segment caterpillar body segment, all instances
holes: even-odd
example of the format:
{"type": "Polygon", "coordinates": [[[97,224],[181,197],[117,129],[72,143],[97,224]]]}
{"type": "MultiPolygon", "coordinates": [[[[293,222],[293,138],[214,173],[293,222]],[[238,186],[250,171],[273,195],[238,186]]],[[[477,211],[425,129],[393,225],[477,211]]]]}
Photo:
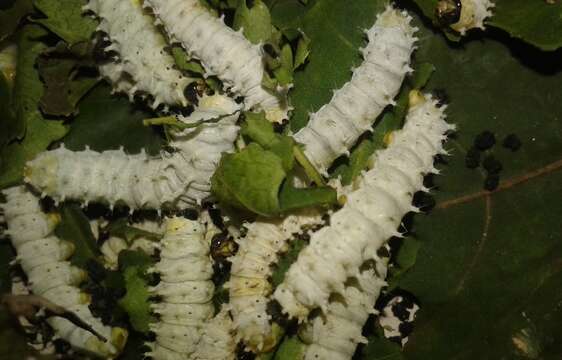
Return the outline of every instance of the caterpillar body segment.
{"type": "Polygon", "coordinates": [[[150,324],[151,331],[155,333],[155,340],[147,344],[150,350],[146,355],[156,360],[161,359],[234,359],[235,345],[229,316],[223,312],[215,316],[212,300],[214,285],[212,281],[212,262],[209,254],[210,246],[205,236],[206,228],[202,222],[175,217],[166,220],[166,229],[164,237],[160,243],[160,261],[148,271],[160,274],[160,283],[150,288],[150,293],[160,300],[151,304],[152,311],[158,316],[158,321],[150,324]]]}
{"type": "Polygon", "coordinates": [[[310,116],[309,124],[294,135],[296,140],[305,146],[305,153],[318,170],[325,174],[327,169],[336,158],[344,154],[348,154],[351,147],[362,134],[370,129],[376,118],[387,105],[394,104],[394,98],[397,94],[406,74],[412,70],[409,66],[410,59],[416,39],[413,35],[417,29],[410,25],[411,17],[405,12],[401,12],[389,6],[383,13],[379,14],[373,27],[366,31],[368,43],[362,51],[364,60],[353,72],[351,80],[335,91],[331,100],[310,116]]]}
{"type": "Polygon", "coordinates": [[[468,30],[476,28],[483,29],[485,28],[484,21],[493,15],[491,9],[495,6],[493,2],[489,0],[461,0],[461,9],[459,21],[449,26],[462,35],[465,35],[468,30]]]}
{"type": "Polygon", "coordinates": [[[172,132],[172,138],[170,145],[178,150],[170,160],[182,165],[178,167],[181,171],[187,170],[185,176],[191,179],[189,188],[178,198],[177,206],[182,209],[198,205],[210,196],[210,180],[217,167],[223,153],[228,153],[234,151],[234,144],[239,132],[239,127],[236,123],[242,107],[229,97],[219,95],[203,96],[199,101],[198,106],[190,116],[185,118],[179,117],[182,122],[192,123],[224,117],[217,123],[210,122],[202,124],[198,127],[177,132],[172,132]]]}
{"type": "Polygon", "coordinates": [[[173,203],[178,196],[183,192],[183,187],[177,185],[182,183],[175,170],[175,165],[143,153],[132,155],[126,154],[122,149],[97,152],[87,149],[83,151],[73,152],[62,146],[58,149],[41,153],[26,165],[26,181],[43,193],[47,194],[57,201],[63,201],[69,199],[81,200],[86,204],[90,202],[98,202],[107,203],[113,206],[118,203],[123,203],[132,209],[147,208],[161,208],[164,203],[173,203]]]}
{"type": "Polygon", "coordinates": [[[16,250],[17,258],[28,278],[28,286],[33,293],[41,296],[47,300],[72,312],[109,341],[104,342],[90,332],[79,327],[64,318],[52,317],[47,320],[57,335],[69,343],[76,349],[94,354],[101,357],[112,358],[118,355],[124,347],[127,337],[127,331],[123,328],[104,326],[101,321],[93,316],[88,307],[90,299],[88,295],[81,292],[77,285],[85,279],[86,275],[84,271],[73,266],[66,260],[72,255],[73,247],[55,237],[53,233],[58,217],[43,212],[39,203],[39,199],[24,186],[17,186],[2,191],[8,201],[0,206],[3,210],[8,229],[8,233],[16,250]]]}
{"type": "Polygon", "coordinates": [[[446,154],[441,142],[446,138],[445,133],[455,127],[444,122],[444,108],[437,107],[437,102],[426,96],[411,96],[411,105],[404,128],[396,133],[393,140],[388,148],[376,152],[373,156],[374,167],[362,175],[355,190],[349,192],[345,205],[332,216],[329,227],[324,228],[312,235],[310,245],[300,253],[298,259],[289,269],[282,284],[275,291],[274,296],[288,315],[303,321],[312,309],[320,307],[326,313],[330,294],[343,292],[345,278],[358,276],[360,264],[373,258],[377,251],[391,236],[401,236],[396,230],[406,212],[418,210],[410,204],[415,191],[423,190],[423,175],[437,172],[433,165],[433,157],[438,154],[446,154]],[[396,184],[384,172],[392,168],[393,176],[398,178],[396,184]]]}
{"type": "Polygon", "coordinates": [[[250,43],[241,32],[237,32],[225,25],[222,20],[214,16],[197,0],[145,0],[145,5],[152,9],[155,15],[162,23],[170,37],[180,42],[187,52],[201,61],[208,75],[215,75],[224,82],[225,86],[235,93],[243,96],[246,110],[264,111],[269,121],[280,122],[288,117],[288,108],[284,95],[277,93],[271,93],[262,86],[262,79],[264,75],[264,67],[261,47],[250,43]]]}
{"type": "Polygon", "coordinates": [[[306,229],[322,223],[320,210],[306,210],[289,215],[282,220],[260,219],[253,223],[247,225],[247,231],[245,237],[236,239],[239,245],[238,251],[231,259],[231,277],[228,284],[230,299],[229,307],[232,315],[237,338],[244,342],[248,350],[256,352],[266,352],[274,346],[277,340],[275,330],[266,311],[267,302],[272,291],[272,287],[269,280],[272,273],[272,267],[278,260],[279,254],[287,250],[289,241],[295,234],[301,233],[306,229]]]}
{"type": "Polygon", "coordinates": [[[173,57],[165,51],[167,44],[164,37],[153,23],[152,17],[144,11],[139,1],[99,0],[91,0],[82,8],[86,12],[94,12],[100,21],[97,30],[106,33],[111,43],[104,51],[117,53],[116,59],[100,66],[100,73],[112,84],[115,91],[126,93],[131,100],[138,93],[152,95],[153,100],[151,107],[156,108],[161,104],[187,106],[188,102],[184,94],[185,87],[194,80],[183,75],[176,67],[173,57]]]}
{"type": "Polygon", "coordinates": [[[218,95],[202,98],[199,106],[190,117],[179,119],[188,123],[226,116],[215,123],[203,123],[199,127],[178,132],[172,132],[171,146],[177,149],[172,155],[150,156],[143,152],[134,155],[126,154],[122,149],[97,152],[87,149],[83,151],[73,152],[63,147],[42,153],[26,164],[25,180],[42,193],[50,196],[57,201],[68,199],[78,200],[86,204],[90,202],[101,202],[113,206],[119,203],[127,205],[131,210],[143,208],[161,209],[165,205],[182,208],[193,207],[209,196],[210,188],[210,179],[220,159],[221,153],[232,151],[239,129],[235,122],[239,114],[239,106],[231,99],[218,95]]]}
{"type": "Polygon", "coordinates": [[[374,267],[359,273],[352,283],[346,286],[340,297],[335,297],[329,302],[325,313],[321,314],[305,325],[307,336],[310,340],[304,355],[304,360],[314,360],[351,359],[359,343],[366,343],[367,339],[362,336],[362,329],[370,314],[375,313],[374,307],[381,290],[387,284],[384,280],[387,272],[388,258],[377,258],[374,267]]]}

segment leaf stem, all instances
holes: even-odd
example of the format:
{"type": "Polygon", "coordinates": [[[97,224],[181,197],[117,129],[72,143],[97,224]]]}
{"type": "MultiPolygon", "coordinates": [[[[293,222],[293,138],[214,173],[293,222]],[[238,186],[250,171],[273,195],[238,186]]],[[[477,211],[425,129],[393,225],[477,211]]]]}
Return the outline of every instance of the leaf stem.
{"type": "Polygon", "coordinates": [[[293,153],[297,162],[302,166],[307,176],[318,186],[324,186],[326,185],[321,175],[307,157],[299,146],[295,145],[293,148],[293,153]]]}

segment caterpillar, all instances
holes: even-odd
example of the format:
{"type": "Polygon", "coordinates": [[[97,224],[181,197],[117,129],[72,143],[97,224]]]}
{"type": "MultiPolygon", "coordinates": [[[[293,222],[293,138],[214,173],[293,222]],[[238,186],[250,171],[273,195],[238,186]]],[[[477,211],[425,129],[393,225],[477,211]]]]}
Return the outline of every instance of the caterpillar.
{"type": "Polygon", "coordinates": [[[410,25],[411,17],[405,12],[399,12],[389,5],[384,12],[378,15],[375,24],[367,30],[368,44],[362,51],[364,61],[353,72],[351,80],[334,92],[332,99],[315,113],[311,114],[308,125],[293,135],[297,142],[305,145],[305,153],[318,170],[325,174],[328,166],[340,155],[349,153],[349,149],[362,133],[371,129],[372,123],[388,104],[394,104],[394,98],[397,94],[406,74],[412,70],[409,66],[410,57],[417,39],[412,35],[418,30],[410,25]]]}
{"type": "Polygon", "coordinates": [[[228,115],[217,123],[203,124],[196,128],[178,132],[170,132],[173,138],[169,145],[179,150],[169,156],[151,157],[144,152],[134,155],[126,154],[122,149],[98,152],[88,149],[77,152],[70,151],[62,146],[58,149],[41,153],[34,159],[27,163],[24,172],[26,181],[45,195],[49,195],[56,201],[71,199],[81,200],[85,205],[91,201],[107,203],[112,207],[117,203],[123,203],[131,209],[150,208],[159,209],[166,204],[182,208],[194,206],[209,196],[210,186],[210,178],[216,167],[222,152],[233,151],[233,143],[237,136],[239,128],[233,123],[237,120],[239,105],[225,96],[215,95],[202,98],[198,109],[182,121],[189,123],[224,115],[228,115]]]}
{"type": "Polygon", "coordinates": [[[465,35],[468,30],[475,28],[485,29],[484,20],[492,15],[491,9],[495,6],[493,2],[489,0],[441,0],[437,3],[436,12],[436,16],[439,21],[456,31],[462,35],[465,35]]]}
{"type": "Polygon", "coordinates": [[[161,104],[186,106],[188,102],[184,94],[185,87],[194,80],[183,75],[176,67],[173,57],[165,51],[167,44],[164,37],[153,23],[151,16],[145,13],[139,1],[133,0],[122,1],[116,0],[89,0],[87,4],[83,7],[83,11],[95,13],[100,20],[97,30],[106,33],[111,44],[104,49],[113,59],[99,67],[100,72],[113,86],[115,91],[127,93],[131,101],[136,93],[148,94],[152,95],[153,100],[151,107],[155,109],[161,104]],[[112,54],[117,52],[117,59],[112,54]]]}
{"type": "Polygon", "coordinates": [[[224,310],[215,318],[213,302],[214,285],[211,279],[213,273],[212,262],[209,255],[210,245],[205,236],[205,225],[199,221],[194,221],[183,218],[175,217],[166,220],[164,237],[160,243],[160,260],[148,271],[160,274],[160,282],[149,290],[160,302],[151,304],[152,311],[158,316],[159,322],[151,323],[150,328],[155,335],[155,340],[146,344],[151,349],[146,355],[156,359],[234,359],[235,344],[230,332],[232,322],[224,310]]]}
{"type": "Polygon", "coordinates": [[[286,100],[280,93],[271,93],[262,86],[262,80],[264,73],[263,54],[260,46],[251,44],[241,32],[237,32],[230,28],[212,14],[197,0],[146,0],[144,5],[151,8],[157,18],[163,25],[170,37],[180,42],[187,52],[200,60],[208,75],[216,75],[232,91],[243,96],[246,110],[265,111],[267,119],[274,122],[279,122],[287,118],[288,108],[286,100]]]}
{"type": "Polygon", "coordinates": [[[289,240],[294,235],[302,232],[304,228],[322,224],[320,210],[308,210],[293,214],[279,220],[265,219],[259,219],[255,222],[247,225],[247,231],[245,237],[239,237],[235,240],[239,245],[239,250],[230,260],[232,264],[230,282],[224,286],[229,289],[230,300],[229,306],[236,332],[237,339],[244,342],[248,350],[256,352],[268,352],[276,343],[276,337],[270,321],[271,317],[267,314],[266,309],[267,302],[272,290],[269,278],[272,272],[271,265],[276,263],[280,252],[286,252],[289,240]]]}
{"type": "Polygon", "coordinates": [[[105,357],[114,357],[120,353],[127,339],[127,331],[123,328],[104,326],[101,321],[93,316],[88,307],[89,296],[81,291],[77,286],[87,276],[84,271],[71,265],[67,260],[71,255],[74,249],[72,245],[58,239],[53,233],[55,227],[59,219],[58,215],[43,213],[38,198],[23,185],[2,190],[8,202],[0,205],[4,213],[4,217],[8,227],[6,231],[17,253],[17,261],[27,275],[29,287],[33,293],[76,314],[79,318],[108,340],[104,343],[93,334],[75,325],[66,319],[59,317],[53,317],[46,319],[49,324],[60,337],[77,349],[105,357]]]}
{"type": "Polygon", "coordinates": [[[304,360],[346,360],[351,359],[358,343],[366,343],[367,339],[362,336],[362,329],[370,314],[375,313],[375,303],[382,289],[386,284],[385,279],[387,272],[388,258],[376,255],[374,264],[358,274],[356,278],[348,279],[343,293],[330,299],[326,312],[316,317],[309,323],[305,325],[303,333],[309,344],[306,348],[304,360]]]}
{"type": "Polygon", "coordinates": [[[423,185],[423,174],[439,172],[433,165],[433,157],[438,154],[446,154],[441,142],[446,138],[445,133],[455,127],[445,122],[444,107],[438,107],[435,100],[416,91],[411,91],[410,96],[410,107],[404,128],[393,134],[391,142],[388,148],[376,152],[371,159],[375,166],[359,179],[356,189],[348,193],[346,204],[331,217],[329,226],[322,228],[311,236],[310,245],[301,252],[297,260],[289,269],[282,284],[278,286],[274,293],[274,297],[290,317],[303,321],[312,309],[320,307],[326,313],[331,293],[343,294],[345,290],[344,284],[347,278],[357,276],[361,265],[373,257],[377,250],[392,236],[402,236],[396,231],[404,214],[417,210],[411,203],[414,192],[419,190],[428,191],[423,185]]]}

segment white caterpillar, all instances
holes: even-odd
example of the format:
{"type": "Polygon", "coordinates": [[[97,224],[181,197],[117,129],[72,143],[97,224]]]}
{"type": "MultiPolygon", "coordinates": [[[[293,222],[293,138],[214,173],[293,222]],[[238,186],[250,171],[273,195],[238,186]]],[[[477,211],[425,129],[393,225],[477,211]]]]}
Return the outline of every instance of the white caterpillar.
{"type": "Polygon", "coordinates": [[[394,103],[393,99],[397,94],[406,74],[411,71],[409,63],[416,39],[413,35],[417,29],[410,25],[411,17],[405,12],[400,12],[389,6],[383,13],[379,14],[373,27],[366,31],[370,43],[362,50],[364,62],[354,70],[351,80],[335,91],[331,100],[310,117],[309,124],[294,135],[295,139],[305,146],[305,153],[318,170],[325,174],[328,166],[340,155],[349,153],[349,149],[362,133],[371,129],[372,124],[387,105],[394,103]]]}
{"type": "Polygon", "coordinates": [[[108,203],[112,206],[119,202],[128,205],[130,209],[149,208],[159,209],[165,204],[183,208],[197,204],[209,196],[210,186],[210,179],[220,159],[221,153],[233,150],[233,143],[240,129],[235,125],[239,107],[232,99],[217,95],[203,98],[199,107],[191,116],[182,120],[186,122],[195,122],[219,116],[227,116],[216,123],[203,124],[196,128],[178,132],[172,132],[173,141],[169,144],[179,150],[170,156],[152,157],[143,152],[135,155],[128,155],[122,149],[102,152],[95,152],[88,149],[78,152],[69,151],[62,146],[58,149],[41,153],[33,160],[27,163],[25,171],[25,180],[44,194],[50,196],[56,200],[75,199],[85,203],[92,202],[108,203]]]}
{"type": "Polygon", "coordinates": [[[411,93],[410,108],[404,128],[393,135],[391,145],[386,149],[378,151],[373,155],[374,168],[363,174],[358,184],[358,188],[348,193],[346,204],[331,217],[330,224],[312,235],[310,245],[300,253],[298,259],[289,269],[282,284],[275,291],[274,296],[288,315],[303,321],[312,309],[319,307],[326,313],[330,294],[335,292],[341,294],[345,291],[344,284],[347,278],[357,276],[361,265],[373,257],[377,250],[392,236],[400,236],[397,230],[403,216],[408,212],[418,210],[411,205],[412,195],[419,190],[426,190],[423,185],[423,174],[438,172],[433,165],[433,156],[446,153],[441,144],[445,137],[445,133],[455,127],[444,122],[444,108],[437,108],[437,102],[414,91],[411,93]]]}
{"type": "Polygon", "coordinates": [[[321,314],[305,325],[305,333],[309,341],[304,358],[306,360],[347,360],[351,359],[358,343],[366,343],[367,339],[362,336],[362,329],[370,314],[375,313],[374,307],[381,290],[386,284],[385,279],[387,271],[388,258],[380,258],[376,256],[375,266],[359,273],[356,278],[348,279],[348,284],[345,288],[342,296],[331,299],[325,313],[321,314]]]}
{"type": "Polygon", "coordinates": [[[230,258],[232,264],[230,282],[224,286],[229,288],[230,302],[229,304],[238,340],[243,340],[248,349],[257,352],[266,352],[276,345],[276,337],[266,310],[267,302],[272,290],[269,278],[272,272],[271,266],[277,262],[279,254],[287,250],[288,242],[292,236],[303,231],[304,227],[318,225],[322,223],[320,212],[315,210],[309,210],[289,215],[281,220],[260,219],[248,225],[245,237],[236,240],[240,247],[236,255],[230,258]]]}
{"type": "Polygon", "coordinates": [[[217,75],[233,92],[244,96],[245,110],[265,111],[267,118],[271,121],[279,122],[287,117],[288,108],[281,94],[272,94],[262,86],[262,80],[264,73],[264,67],[261,47],[250,43],[241,32],[237,32],[225,25],[221,19],[217,18],[212,14],[197,0],[145,0],[145,4],[152,9],[156,17],[160,20],[172,39],[179,41],[189,54],[200,59],[208,75],[217,75]]]}
{"type": "Polygon", "coordinates": [[[152,309],[159,317],[159,322],[150,324],[150,328],[155,334],[155,340],[147,344],[151,350],[146,354],[156,360],[163,359],[234,359],[235,343],[231,333],[232,323],[227,313],[223,312],[213,319],[214,309],[212,301],[214,285],[211,279],[213,272],[209,251],[210,245],[205,236],[205,226],[200,222],[175,217],[166,220],[166,232],[160,244],[160,261],[148,271],[160,273],[160,283],[150,289],[151,293],[159,298],[160,302],[151,304],[152,309]]]}
{"type": "Polygon", "coordinates": [[[122,349],[127,339],[127,331],[121,328],[104,326],[101,321],[93,316],[88,307],[89,296],[81,291],[77,286],[86,276],[84,271],[73,266],[67,261],[74,249],[72,245],[62,241],[52,234],[58,220],[58,215],[43,213],[37,198],[22,185],[4,190],[7,202],[0,205],[4,212],[4,216],[8,226],[7,232],[17,253],[17,259],[28,278],[28,283],[33,293],[76,314],[76,315],[109,341],[103,342],[91,333],[60,317],[52,317],[47,320],[58,336],[71,344],[75,348],[105,357],[115,357],[122,349]]]}
{"type": "Polygon", "coordinates": [[[493,15],[491,10],[494,6],[493,2],[489,0],[461,0],[461,12],[459,21],[449,26],[453,29],[463,35],[469,30],[475,28],[485,29],[484,20],[493,15]]]}
{"type": "Polygon", "coordinates": [[[161,104],[187,106],[187,101],[184,95],[184,88],[194,80],[185,76],[175,68],[175,63],[173,57],[165,51],[166,40],[153,23],[151,16],[145,13],[139,1],[133,0],[89,0],[88,4],[83,7],[84,11],[94,12],[100,20],[97,30],[107,33],[112,43],[105,51],[114,51],[119,55],[115,63],[110,62],[100,66],[100,73],[113,84],[115,91],[127,93],[130,99],[138,92],[153,95],[152,108],[156,108],[161,104]]]}

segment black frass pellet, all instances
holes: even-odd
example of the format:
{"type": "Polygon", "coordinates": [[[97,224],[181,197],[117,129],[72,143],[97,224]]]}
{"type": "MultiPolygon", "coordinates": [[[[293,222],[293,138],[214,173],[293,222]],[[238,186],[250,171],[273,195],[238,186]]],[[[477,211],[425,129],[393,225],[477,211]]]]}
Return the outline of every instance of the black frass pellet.
{"type": "Polygon", "coordinates": [[[468,151],[465,158],[465,163],[466,167],[472,169],[477,168],[480,164],[481,153],[480,152],[477,148],[473,147],[471,147],[468,151]]]}
{"type": "Polygon", "coordinates": [[[482,165],[489,175],[490,174],[499,174],[503,168],[502,164],[492,155],[488,155],[483,161],[482,165]]]}
{"type": "Polygon", "coordinates": [[[495,136],[492,132],[486,130],[477,135],[475,139],[474,140],[474,146],[481,151],[484,151],[489,149],[494,146],[496,141],[495,136]]]}
{"type": "Polygon", "coordinates": [[[502,143],[503,147],[509,149],[514,152],[518,150],[522,145],[522,143],[520,139],[514,134],[508,134],[510,135],[506,136],[502,143]]]}

